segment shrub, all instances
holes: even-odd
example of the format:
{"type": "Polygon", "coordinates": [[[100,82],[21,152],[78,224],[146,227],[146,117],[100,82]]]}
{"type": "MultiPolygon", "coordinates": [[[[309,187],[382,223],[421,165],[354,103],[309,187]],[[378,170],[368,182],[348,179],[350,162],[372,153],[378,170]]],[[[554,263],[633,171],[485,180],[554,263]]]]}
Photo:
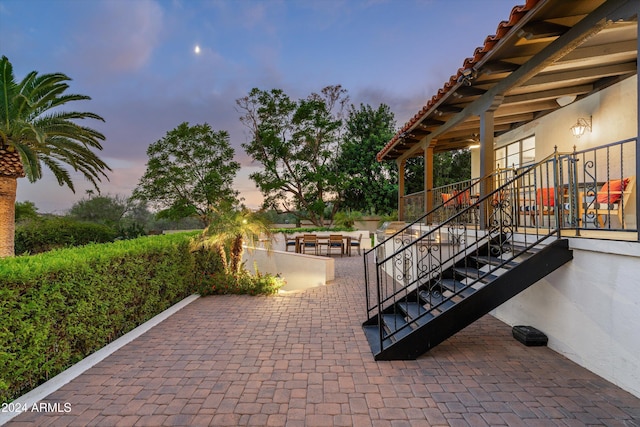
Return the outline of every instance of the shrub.
{"type": "Polygon", "coordinates": [[[244,268],[237,274],[225,271],[224,265],[219,256],[214,250],[201,249],[195,253],[194,291],[198,293],[202,296],[213,295],[234,294],[267,295],[275,294],[285,283],[283,279],[278,276],[274,276],[270,274],[263,274],[256,270],[253,276],[244,268]]]}
{"type": "Polygon", "coordinates": [[[193,292],[194,258],[189,249],[190,234],[181,234],[148,237],[112,243],[56,250],[33,256],[0,259],[0,401],[9,401],[43,382],[179,301],[193,292]]]}
{"type": "Polygon", "coordinates": [[[252,275],[244,269],[238,275],[230,274],[223,271],[218,271],[206,273],[202,273],[197,279],[195,290],[202,296],[213,295],[236,294],[263,295],[268,295],[275,294],[285,283],[283,279],[278,276],[256,272],[256,274],[252,275]]]}
{"type": "Polygon", "coordinates": [[[116,231],[107,226],[93,223],[82,222],[63,217],[47,217],[24,222],[16,226],[15,237],[15,254],[29,253],[34,254],[45,252],[53,249],[74,246],[85,245],[89,243],[103,243],[113,241],[117,235],[116,231]]]}
{"type": "Polygon", "coordinates": [[[362,220],[363,216],[361,212],[348,210],[349,211],[341,211],[336,213],[334,217],[334,222],[336,226],[348,228],[350,229],[354,227],[355,222],[362,220]]]}

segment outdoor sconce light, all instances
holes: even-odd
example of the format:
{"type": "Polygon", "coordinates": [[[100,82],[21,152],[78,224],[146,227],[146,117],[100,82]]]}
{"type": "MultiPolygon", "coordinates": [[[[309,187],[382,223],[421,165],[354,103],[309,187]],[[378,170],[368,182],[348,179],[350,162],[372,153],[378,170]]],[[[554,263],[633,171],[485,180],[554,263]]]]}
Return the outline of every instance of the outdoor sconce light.
{"type": "Polygon", "coordinates": [[[571,131],[573,135],[577,138],[579,138],[584,134],[586,129],[588,129],[591,133],[592,129],[592,117],[590,116],[588,120],[584,118],[578,118],[577,123],[571,127],[571,131]]]}

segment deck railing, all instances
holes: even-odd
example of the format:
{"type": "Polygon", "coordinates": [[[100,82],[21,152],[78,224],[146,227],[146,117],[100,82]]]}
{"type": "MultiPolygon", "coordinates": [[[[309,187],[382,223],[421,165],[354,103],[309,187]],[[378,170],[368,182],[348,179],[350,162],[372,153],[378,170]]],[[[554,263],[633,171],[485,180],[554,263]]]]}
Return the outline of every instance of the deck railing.
{"type": "MultiPolygon", "coordinates": [[[[637,207],[636,192],[637,186],[636,155],[636,138],[568,153],[556,153],[555,170],[549,167],[524,176],[517,184],[514,197],[514,208],[517,212],[519,226],[537,227],[557,218],[560,229],[582,230],[638,231],[636,216],[637,207]],[[604,184],[622,182],[622,188],[604,184]]],[[[431,189],[434,208],[444,205],[442,209],[435,211],[428,216],[429,223],[441,223],[454,214],[473,203],[480,193],[480,180],[475,178],[431,189]]],[[[411,222],[422,217],[425,211],[425,191],[404,196],[405,222],[411,222]]],[[[506,179],[511,168],[494,172],[494,188],[506,179]]],[[[468,212],[466,220],[469,225],[478,222],[478,210],[468,212]]],[[[517,173],[527,168],[516,169],[517,173]]]]}
{"type": "Polygon", "coordinates": [[[566,215],[562,227],[583,230],[603,229],[610,231],[638,231],[637,216],[637,202],[636,137],[593,148],[576,151],[562,157],[560,164],[561,178],[565,183],[569,196],[562,207],[566,215]]]}

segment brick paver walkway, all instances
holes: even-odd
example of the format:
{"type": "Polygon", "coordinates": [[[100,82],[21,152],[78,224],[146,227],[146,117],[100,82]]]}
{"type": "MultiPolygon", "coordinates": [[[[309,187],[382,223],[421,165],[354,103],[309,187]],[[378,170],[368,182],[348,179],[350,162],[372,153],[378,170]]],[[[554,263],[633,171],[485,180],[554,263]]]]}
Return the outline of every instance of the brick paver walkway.
{"type": "Polygon", "coordinates": [[[348,426],[574,426],[585,425],[640,426],[640,400],[545,347],[526,347],[512,339],[510,327],[488,315],[415,361],[375,362],[360,326],[364,316],[362,258],[336,258],[336,281],[331,285],[293,294],[270,297],[227,296],[200,298],[45,399],[49,402],[70,403],[70,413],[22,413],[7,425],[108,426],[348,426]]]}

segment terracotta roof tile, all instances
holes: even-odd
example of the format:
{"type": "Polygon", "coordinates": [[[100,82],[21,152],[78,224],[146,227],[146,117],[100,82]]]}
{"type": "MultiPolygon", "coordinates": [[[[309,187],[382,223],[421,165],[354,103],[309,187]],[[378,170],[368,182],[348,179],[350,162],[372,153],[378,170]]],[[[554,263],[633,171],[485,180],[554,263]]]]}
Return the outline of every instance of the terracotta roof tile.
{"type": "Polygon", "coordinates": [[[394,146],[401,136],[417,123],[428,110],[432,107],[456,85],[464,70],[472,67],[480,61],[486,54],[492,50],[495,46],[526,14],[530,10],[542,0],[526,0],[525,5],[516,6],[512,9],[508,21],[501,21],[498,26],[495,35],[486,36],[483,46],[477,47],[474,51],[473,56],[465,59],[462,67],[458,69],[456,74],[451,76],[450,78],[436,94],[405,124],[377,155],[377,160],[381,161],[382,157],[394,146]]]}

